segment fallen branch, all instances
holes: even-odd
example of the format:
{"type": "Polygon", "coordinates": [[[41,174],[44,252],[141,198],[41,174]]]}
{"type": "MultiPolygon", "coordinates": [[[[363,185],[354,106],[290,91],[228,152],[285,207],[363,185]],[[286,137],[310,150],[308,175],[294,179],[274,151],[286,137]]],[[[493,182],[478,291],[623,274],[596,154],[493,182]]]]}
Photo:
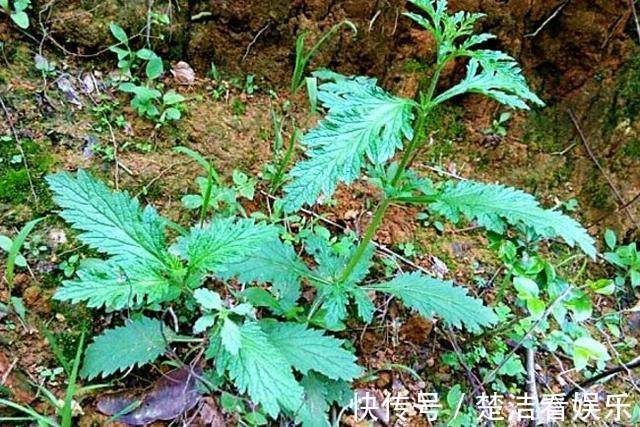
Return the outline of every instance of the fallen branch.
{"type": "Polygon", "coordinates": [[[570,109],[566,109],[582,142],[590,158],[604,177],[621,206],[625,206],[625,211],[630,220],[634,223],[635,227],[638,228],[638,224],[636,220],[619,191],[609,176],[599,162],[595,156],[580,125],[575,113],[570,109]]]}

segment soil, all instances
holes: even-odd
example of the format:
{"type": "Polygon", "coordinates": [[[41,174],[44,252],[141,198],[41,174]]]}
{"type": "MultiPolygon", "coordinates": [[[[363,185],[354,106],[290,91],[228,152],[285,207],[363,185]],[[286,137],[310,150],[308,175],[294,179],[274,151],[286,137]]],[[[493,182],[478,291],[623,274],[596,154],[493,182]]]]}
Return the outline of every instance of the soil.
{"type": "MultiPolygon", "coordinates": [[[[19,153],[13,143],[0,142],[0,234],[13,234],[25,221],[55,211],[42,177],[50,170],[90,168],[114,186],[132,192],[176,222],[190,217],[180,207],[182,195],[194,190],[198,168],[171,149],[182,144],[208,156],[227,182],[233,168],[258,176],[272,156],[273,126],[269,112],[287,98],[297,36],[306,31],[307,47],[331,26],[347,18],[358,27],[357,35],[344,28],[321,49],[309,68],[326,67],[348,74],[364,74],[377,77],[388,90],[411,97],[434,54],[429,37],[401,16],[406,1],[332,0],[236,0],[155,2],[156,9],[169,15],[172,22],[151,32],[153,47],[168,62],[186,61],[195,70],[196,82],[181,86],[168,72],[163,84],[188,98],[187,112],[177,124],[156,129],[149,121],[139,118],[115,88],[102,86],[98,93],[82,93],[82,77],[89,74],[102,84],[116,67],[108,23],[117,22],[130,34],[137,35],[146,22],[147,1],[94,0],[32,1],[47,32],[43,35],[36,24],[26,32],[18,32],[2,14],[0,18],[0,89],[12,126],[0,110],[0,136],[16,133],[22,138],[38,201],[34,204],[26,174],[5,162],[19,153]],[[57,71],[45,78],[32,65],[37,52],[55,63],[57,71]],[[72,104],[56,82],[67,77],[80,98],[80,105],[72,104]],[[111,129],[100,124],[101,115],[122,116],[127,125],[111,129]],[[249,95],[242,85],[248,74],[254,75],[257,89],[249,95]],[[208,78],[212,62],[223,73],[224,83],[208,78]],[[117,162],[105,150],[117,146],[117,162]]],[[[609,226],[628,242],[639,240],[640,202],[621,208],[640,193],[640,51],[632,15],[625,0],[450,0],[451,9],[483,12],[482,29],[498,36],[488,47],[504,49],[520,62],[533,89],[547,102],[547,108],[514,114],[506,125],[507,137],[496,135],[490,127],[504,109],[482,97],[470,96],[435,114],[430,125],[433,142],[414,161],[414,168],[434,177],[433,167],[454,175],[517,186],[533,193],[551,208],[575,197],[579,206],[574,213],[598,239],[609,226]],[[574,112],[578,126],[572,121],[568,111],[574,112]]],[[[42,371],[58,365],[39,326],[44,319],[67,355],[73,355],[80,332],[95,333],[114,321],[113,313],[92,317],[91,311],[54,302],[51,297],[63,274],[55,267],[67,254],[78,250],[71,239],[59,244],[47,231],[62,229],[62,223],[52,218],[41,235],[44,249],[28,256],[33,271],[19,275],[13,294],[22,297],[28,312],[25,326],[15,318],[0,321],[0,375],[19,401],[28,404],[34,394],[28,383],[43,381],[42,371]]],[[[460,373],[438,362],[448,343],[435,324],[418,317],[406,317],[398,303],[377,300],[386,309],[388,324],[369,329],[354,326],[350,332],[366,368],[383,370],[371,387],[415,389],[411,376],[384,368],[390,363],[407,364],[420,373],[433,372],[428,379],[436,385],[449,387],[460,373]]],[[[477,275],[491,276],[496,270],[483,236],[448,225],[441,231],[417,221],[418,210],[393,206],[375,240],[399,252],[401,243],[413,243],[423,255],[412,257],[414,263],[438,275],[470,284],[477,275]]],[[[363,181],[348,188],[340,187],[333,203],[319,212],[343,228],[361,232],[370,220],[376,191],[363,181]]],[[[317,117],[309,117],[306,97],[301,93],[293,97],[285,112],[303,130],[313,125],[317,117]]],[[[464,62],[445,70],[443,86],[463,76],[464,62]]],[[[90,402],[80,425],[100,425],[105,420],[94,414],[90,402]]],[[[471,292],[491,303],[493,291],[471,287],[471,292]]],[[[46,379],[48,386],[60,394],[65,386],[54,379],[46,379]]],[[[638,319],[629,317],[626,333],[631,335],[638,319]]],[[[131,41],[137,47],[144,45],[144,32],[131,41]]],[[[221,418],[215,402],[211,403],[212,418],[221,418]]],[[[2,284],[0,299],[6,301],[7,289],[2,284]]],[[[253,205],[267,204],[260,195],[253,205]]]]}

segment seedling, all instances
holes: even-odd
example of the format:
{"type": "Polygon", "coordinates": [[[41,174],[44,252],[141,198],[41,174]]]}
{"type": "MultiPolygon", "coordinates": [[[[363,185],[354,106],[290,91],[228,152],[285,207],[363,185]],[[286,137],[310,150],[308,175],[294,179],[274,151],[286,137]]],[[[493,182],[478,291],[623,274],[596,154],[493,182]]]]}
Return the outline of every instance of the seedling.
{"type": "Polygon", "coordinates": [[[25,10],[31,6],[31,0],[13,0],[11,8],[8,0],[0,0],[0,6],[10,17],[13,22],[19,27],[26,30],[29,26],[29,18],[25,10]]]}
{"type": "Polygon", "coordinates": [[[300,34],[296,40],[296,53],[294,69],[291,82],[291,93],[294,94],[302,86],[304,73],[306,68],[309,63],[322,47],[341,27],[345,26],[351,29],[357,35],[357,29],[351,21],[345,20],[333,26],[323,34],[317,42],[307,51],[305,49],[305,33],[300,34]]]}

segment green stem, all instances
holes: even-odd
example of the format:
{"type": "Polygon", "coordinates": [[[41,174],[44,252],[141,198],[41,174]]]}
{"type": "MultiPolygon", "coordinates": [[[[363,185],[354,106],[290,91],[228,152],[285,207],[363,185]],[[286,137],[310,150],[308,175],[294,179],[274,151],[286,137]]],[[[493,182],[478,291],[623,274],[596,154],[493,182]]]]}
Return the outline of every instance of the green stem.
{"type": "MultiPolygon", "coordinates": [[[[391,185],[395,190],[406,169],[413,154],[422,140],[422,133],[428,116],[433,107],[431,102],[444,64],[438,64],[431,80],[429,88],[425,96],[420,99],[420,104],[418,110],[418,117],[413,128],[413,137],[403,154],[401,161],[395,174],[391,181],[391,185]]],[[[345,281],[350,275],[364,254],[366,249],[373,238],[377,230],[381,224],[387,209],[392,201],[384,195],[375,210],[371,223],[368,226],[353,255],[343,270],[339,278],[339,282],[345,281]]],[[[421,97],[421,92],[417,95],[421,97]]]]}
{"type": "Polygon", "coordinates": [[[388,198],[384,197],[378,204],[371,222],[368,226],[363,237],[362,238],[353,255],[343,270],[339,278],[339,282],[345,281],[350,275],[364,254],[365,251],[377,230],[381,224],[385,213],[389,205],[390,201],[388,198]]]}

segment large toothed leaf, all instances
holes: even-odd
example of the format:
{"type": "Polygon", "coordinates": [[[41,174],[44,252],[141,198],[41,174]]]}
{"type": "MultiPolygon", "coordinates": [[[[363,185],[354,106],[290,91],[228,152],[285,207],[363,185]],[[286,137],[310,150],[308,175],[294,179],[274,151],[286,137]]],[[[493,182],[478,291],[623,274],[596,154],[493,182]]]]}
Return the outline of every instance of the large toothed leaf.
{"type": "Polygon", "coordinates": [[[169,281],[162,271],[151,265],[133,262],[121,264],[111,260],[106,261],[91,259],[83,262],[78,270],[74,279],[64,281],[62,286],[57,289],[54,298],[63,301],[69,301],[75,303],[86,302],[88,307],[98,308],[104,307],[110,310],[117,310],[147,303],[159,303],[172,300],[178,297],[180,293],[180,288],[169,281]]]}
{"type": "Polygon", "coordinates": [[[356,363],[356,358],[353,354],[342,347],[342,341],[325,335],[321,330],[309,329],[303,324],[287,322],[263,321],[260,326],[267,334],[269,340],[295,369],[305,374],[312,370],[335,380],[340,379],[350,381],[362,374],[362,370],[356,363]]]}
{"type": "Polygon", "coordinates": [[[253,282],[273,284],[273,289],[280,299],[293,304],[298,298],[300,293],[300,282],[302,278],[306,277],[310,274],[309,270],[296,254],[292,246],[284,243],[277,238],[260,244],[256,251],[250,256],[236,263],[229,263],[225,265],[225,270],[218,274],[223,278],[236,277],[239,282],[244,284],[253,282]]]}
{"type": "Polygon", "coordinates": [[[292,211],[296,210],[304,204],[313,204],[320,195],[332,196],[338,182],[350,183],[358,178],[365,161],[365,155],[372,163],[380,164],[392,157],[396,150],[403,146],[403,140],[412,138],[413,101],[391,95],[376,85],[376,80],[364,77],[347,77],[334,73],[324,73],[318,75],[333,80],[319,86],[319,99],[328,112],[325,118],[313,129],[303,136],[302,144],[305,148],[306,159],[297,163],[289,173],[290,182],[285,186],[285,209],[292,211]]]}
{"type": "Polygon", "coordinates": [[[166,352],[168,344],[174,339],[175,335],[168,327],[158,320],[144,317],[129,321],[123,326],[107,330],[97,337],[86,349],[82,375],[91,380],[99,375],[104,378],[118,371],[125,371],[133,366],[141,366],[154,360],[166,352]]]}
{"type": "Polygon", "coordinates": [[[81,231],[79,239],[98,251],[112,256],[116,261],[128,261],[132,259],[158,265],[164,263],[167,257],[164,232],[165,222],[152,207],[141,208],[138,200],[129,196],[127,192],[113,192],[104,184],[80,169],[75,176],[65,172],[47,176],[46,179],[54,195],[55,202],[63,209],[60,214],[74,228],[81,231]]]}
{"type": "Polygon", "coordinates": [[[202,228],[193,227],[188,235],[179,239],[175,250],[188,262],[190,269],[211,272],[219,270],[224,272],[226,264],[232,264],[243,260],[257,252],[260,246],[266,242],[278,239],[278,228],[258,222],[249,219],[219,218],[214,218],[211,223],[202,228]]]}
{"type": "Polygon", "coordinates": [[[465,288],[455,285],[450,281],[444,281],[422,275],[418,272],[401,275],[388,282],[372,287],[372,289],[389,293],[401,299],[404,304],[418,311],[422,316],[429,317],[438,316],[448,323],[457,327],[465,326],[472,331],[478,331],[481,327],[493,325],[497,322],[497,318],[492,309],[483,305],[482,301],[468,295],[465,288]]]}
{"type": "Polygon", "coordinates": [[[517,189],[495,184],[486,184],[468,181],[446,183],[436,197],[436,201],[430,205],[430,208],[456,222],[462,214],[469,220],[475,220],[479,225],[500,233],[504,232],[507,224],[523,224],[530,227],[540,236],[551,238],[558,236],[565,240],[570,246],[578,245],[585,253],[593,258],[596,254],[594,240],[580,224],[570,217],[558,211],[543,209],[533,196],[517,189]]]}
{"type": "Polygon", "coordinates": [[[326,385],[321,377],[311,372],[302,379],[301,384],[304,389],[304,403],[298,412],[296,417],[296,421],[302,423],[302,427],[329,427],[330,423],[327,416],[327,413],[330,407],[327,396],[329,392],[326,385]]]}
{"type": "Polygon", "coordinates": [[[228,360],[227,365],[230,376],[241,393],[248,393],[252,401],[262,406],[265,412],[275,419],[283,408],[294,412],[301,406],[303,397],[303,390],[296,380],[287,360],[269,340],[266,334],[257,323],[245,323],[240,329],[241,337],[238,355],[228,360]]]}

